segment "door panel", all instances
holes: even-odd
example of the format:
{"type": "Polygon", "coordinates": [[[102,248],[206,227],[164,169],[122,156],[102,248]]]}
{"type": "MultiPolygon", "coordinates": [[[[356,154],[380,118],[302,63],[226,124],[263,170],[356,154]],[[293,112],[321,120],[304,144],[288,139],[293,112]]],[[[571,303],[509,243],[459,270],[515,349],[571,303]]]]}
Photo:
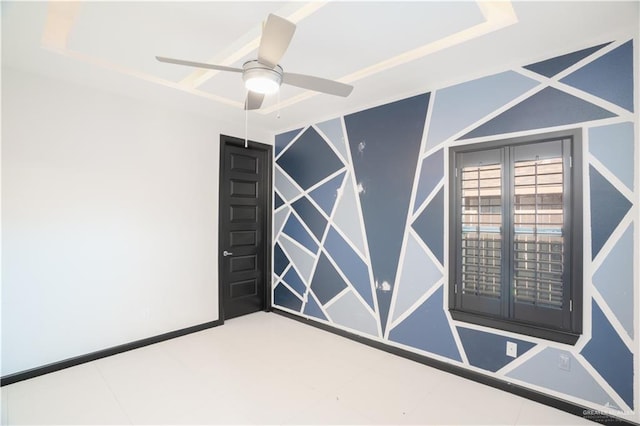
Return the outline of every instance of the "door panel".
{"type": "Polygon", "coordinates": [[[220,223],[220,279],[223,319],[231,318],[265,309],[269,306],[270,261],[271,165],[271,147],[252,142],[247,149],[242,144],[242,140],[221,136],[220,223]]]}
{"type": "Polygon", "coordinates": [[[230,222],[235,223],[248,225],[255,224],[258,218],[258,212],[257,206],[231,205],[229,210],[230,216],[230,222]]]}
{"type": "Polygon", "coordinates": [[[252,246],[256,245],[257,241],[257,232],[252,230],[250,231],[230,231],[230,242],[231,246],[235,247],[246,246],[252,246]]]}
{"type": "Polygon", "coordinates": [[[246,256],[235,256],[230,258],[230,272],[235,273],[250,271],[255,271],[257,268],[257,255],[248,255],[246,256]]]}

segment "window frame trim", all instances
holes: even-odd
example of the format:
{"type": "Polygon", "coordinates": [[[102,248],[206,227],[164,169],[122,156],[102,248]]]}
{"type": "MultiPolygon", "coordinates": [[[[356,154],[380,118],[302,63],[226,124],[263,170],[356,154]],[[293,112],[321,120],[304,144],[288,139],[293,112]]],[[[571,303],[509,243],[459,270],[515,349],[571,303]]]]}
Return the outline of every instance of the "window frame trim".
{"type": "MultiPolygon", "coordinates": [[[[558,131],[533,134],[517,137],[506,137],[484,142],[472,143],[451,146],[447,149],[449,157],[447,175],[449,179],[448,190],[449,251],[448,264],[448,308],[453,320],[475,324],[572,345],[576,343],[582,332],[584,282],[583,277],[584,253],[583,220],[585,207],[583,201],[583,129],[576,128],[558,131]],[[564,330],[521,322],[511,318],[497,317],[466,311],[457,307],[459,284],[458,276],[459,238],[461,224],[456,215],[459,211],[458,188],[460,170],[456,169],[456,154],[461,153],[503,148],[507,146],[522,145],[562,139],[571,139],[571,166],[569,171],[571,182],[568,202],[571,207],[568,221],[571,249],[568,273],[570,277],[570,284],[569,296],[572,301],[572,308],[569,313],[570,329],[564,330]]],[[[509,199],[503,208],[511,209],[514,200],[509,199]]],[[[503,285],[502,294],[510,292],[510,286],[503,285]]],[[[513,303],[510,296],[501,303],[513,303]]],[[[509,229],[505,229],[503,224],[503,234],[510,234],[509,229]]],[[[507,268],[511,269],[513,261],[509,261],[507,268]]],[[[503,174],[503,186],[505,181],[503,174]]]]}

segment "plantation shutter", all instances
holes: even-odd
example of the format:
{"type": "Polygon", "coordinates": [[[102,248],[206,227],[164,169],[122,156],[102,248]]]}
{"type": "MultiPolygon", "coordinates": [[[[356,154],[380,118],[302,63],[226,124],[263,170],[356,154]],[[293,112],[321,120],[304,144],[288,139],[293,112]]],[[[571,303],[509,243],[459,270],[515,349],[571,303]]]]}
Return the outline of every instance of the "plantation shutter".
{"type": "Polygon", "coordinates": [[[561,328],[568,316],[563,313],[569,301],[569,276],[570,242],[568,230],[570,214],[569,210],[570,186],[569,141],[557,140],[546,142],[510,147],[510,159],[513,176],[510,185],[512,195],[511,226],[513,245],[511,278],[510,282],[512,298],[511,312],[514,319],[561,328]]]}
{"type": "Polygon", "coordinates": [[[483,142],[450,148],[449,237],[449,310],[453,319],[572,344],[576,342],[582,331],[582,181],[582,144],[580,130],[512,138],[508,140],[483,142]]]}
{"type": "Polygon", "coordinates": [[[493,315],[501,315],[503,300],[503,240],[502,236],[503,224],[503,154],[501,149],[458,154],[457,162],[458,178],[458,247],[458,273],[456,294],[458,298],[459,306],[467,311],[493,315]]]}

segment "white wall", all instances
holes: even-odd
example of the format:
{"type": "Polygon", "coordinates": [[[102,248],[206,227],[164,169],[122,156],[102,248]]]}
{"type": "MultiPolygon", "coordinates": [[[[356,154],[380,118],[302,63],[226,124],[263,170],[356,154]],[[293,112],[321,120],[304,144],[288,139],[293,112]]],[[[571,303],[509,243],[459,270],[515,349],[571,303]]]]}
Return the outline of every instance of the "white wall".
{"type": "MultiPolygon", "coordinates": [[[[79,86],[2,69],[2,376],[132,341],[218,319],[217,250],[219,134],[244,135],[244,124],[224,125],[205,118],[79,86]]],[[[267,143],[264,132],[249,136],[267,143]]]]}

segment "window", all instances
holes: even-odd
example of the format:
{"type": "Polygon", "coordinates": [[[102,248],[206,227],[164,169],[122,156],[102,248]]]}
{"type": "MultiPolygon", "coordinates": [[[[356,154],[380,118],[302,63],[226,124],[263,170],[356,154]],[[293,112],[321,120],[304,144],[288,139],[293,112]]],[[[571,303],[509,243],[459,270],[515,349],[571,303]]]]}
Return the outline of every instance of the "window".
{"type": "Polygon", "coordinates": [[[575,131],[456,147],[450,150],[450,285],[449,302],[451,315],[455,319],[562,342],[574,344],[581,332],[582,270],[582,225],[581,144],[579,132],[575,131]]]}

